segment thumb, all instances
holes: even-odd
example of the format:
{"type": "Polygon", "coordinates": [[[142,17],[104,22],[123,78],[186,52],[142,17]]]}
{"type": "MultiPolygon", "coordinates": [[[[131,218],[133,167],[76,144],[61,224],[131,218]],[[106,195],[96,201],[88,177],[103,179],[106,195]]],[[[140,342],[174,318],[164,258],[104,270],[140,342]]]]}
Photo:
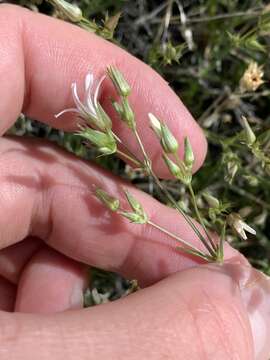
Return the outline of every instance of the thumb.
{"type": "Polygon", "coordinates": [[[171,360],[182,358],[190,360],[207,359],[223,360],[231,359],[248,360],[254,359],[253,341],[250,323],[237,281],[233,280],[234,275],[231,268],[212,266],[207,265],[187,270],[169,277],[150,287],[118,301],[83,310],[69,311],[52,315],[15,314],[1,313],[0,317],[1,325],[0,339],[1,345],[1,359],[8,359],[12,352],[14,359],[30,359],[34,358],[57,360],[71,358],[88,359],[135,360],[140,359],[159,360],[167,358],[171,360]]]}

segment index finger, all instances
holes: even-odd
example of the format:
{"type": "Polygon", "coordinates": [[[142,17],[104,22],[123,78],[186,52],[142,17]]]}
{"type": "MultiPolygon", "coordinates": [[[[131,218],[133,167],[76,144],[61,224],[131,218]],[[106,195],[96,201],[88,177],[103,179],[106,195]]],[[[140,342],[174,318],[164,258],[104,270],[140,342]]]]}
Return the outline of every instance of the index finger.
{"type": "MultiPolygon", "coordinates": [[[[10,127],[21,111],[54,127],[58,127],[67,130],[76,129],[76,118],[69,116],[56,120],[54,115],[60,111],[73,105],[70,87],[71,83],[76,81],[81,89],[86,73],[90,70],[96,78],[102,77],[108,65],[114,65],[118,67],[132,86],[131,104],[134,108],[138,124],[138,129],[144,141],[147,150],[160,176],[167,176],[168,172],[163,164],[160,147],[148,126],[147,114],[151,112],[166,122],[172,131],[180,140],[188,136],[194,149],[196,159],[194,169],[198,168],[203,162],[206,151],[206,142],[201,130],[187,110],[176,95],[162,78],[148,66],[121,49],[110,43],[73,25],[11,5],[0,5],[0,77],[2,84],[0,91],[1,102],[0,107],[0,132],[2,133],[10,127]]],[[[121,138],[129,145],[132,152],[138,151],[135,141],[131,139],[126,127],[114,118],[114,129],[121,138]]],[[[101,91],[101,103],[111,115],[112,109],[109,103],[109,99],[113,92],[112,86],[106,81],[101,91]]],[[[180,152],[184,151],[182,146],[180,152]]]]}

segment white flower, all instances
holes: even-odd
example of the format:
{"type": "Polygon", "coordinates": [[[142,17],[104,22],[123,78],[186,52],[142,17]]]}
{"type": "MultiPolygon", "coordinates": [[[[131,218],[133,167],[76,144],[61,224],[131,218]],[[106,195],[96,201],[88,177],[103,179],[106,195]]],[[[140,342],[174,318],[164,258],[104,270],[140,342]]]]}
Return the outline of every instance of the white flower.
{"type": "Polygon", "coordinates": [[[228,223],[243,240],[246,240],[247,238],[246,231],[254,235],[256,235],[256,231],[243,221],[239,214],[235,213],[231,213],[228,217],[228,223]]]}
{"type": "Polygon", "coordinates": [[[251,62],[248,67],[245,71],[241,79],[240,80],[240,91],[243,93],[247,91],[251,92],[256,91],[258,87],[264,83],[263,77],[264,75],[263,67],[258,65],[256,62],[251,62]]]}
{"type": "Polygon", "coordinates": [[[98,102],[100,87],[106,76],[103,76],[98,83],[95,89],[93,89],[94,79],[94,74],[88,73],[85,78],[85,92],[84,97],[82,102],[78,95],[77,89],[77,85],[74,81],[71,86],[72,94],[74,103],[76,107],[65,109],[54,116],[57,118],[66,113],[71,112],[76,113],[82,118],[88,122],[93,126],[103,129],[104,127],[102,116],[100,109],[100,106],[98,102]]]}

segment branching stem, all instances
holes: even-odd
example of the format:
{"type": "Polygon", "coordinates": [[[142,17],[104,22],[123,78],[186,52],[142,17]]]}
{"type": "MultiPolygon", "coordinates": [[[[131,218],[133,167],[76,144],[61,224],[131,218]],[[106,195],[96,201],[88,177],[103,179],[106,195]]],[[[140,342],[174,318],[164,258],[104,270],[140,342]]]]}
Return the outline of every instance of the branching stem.
{"type": "Polygon", "coordinates": [[[137,131],[135,130],[134,132],[138,143],[143,154],[145,161],[145,166],[148,166],[148,171],[150,175],[151,175],[158,186],[162,191],[168,199],[174,206],[178,211],[184,218],[201,241],[211,256],[214,258],[216,257],[216,253],[208,244],[206,240],[192,221],[185,213],[173,197],[169,192],[163,185],[152,169],[150,160],[146,152],[143,144],[137,131]]]}

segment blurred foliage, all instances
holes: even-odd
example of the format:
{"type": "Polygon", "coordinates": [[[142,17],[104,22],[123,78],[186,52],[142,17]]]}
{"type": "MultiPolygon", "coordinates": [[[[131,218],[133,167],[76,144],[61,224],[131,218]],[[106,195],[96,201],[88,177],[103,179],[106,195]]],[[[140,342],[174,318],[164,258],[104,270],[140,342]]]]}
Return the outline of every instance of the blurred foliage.
{"type": "MultiPolygon", "coordinates": [[[[209,150],[205,165],[194,178],[194,185],[199,195],[207,191],[220,200],[221,208],[239,212],[251,226],[257,230],[257,237],[252,237],[246,242],[239,241],[233,233],[228,233],[227,239],[244,253],[255,266],[270,274],[270,243],[269,238],[270,221],[269,217],[270,205],[270,167],[257,158],[244,142],[239,134],[242,130],[240,116],[245,115],[259,140],[259,145],[267,158],[269,156],[270,142],[269,85],[270,5],[269,1],[257,0],[169,0],[165,1],[151,0],[80,0],[75,2],[82,10],[85,18],[103,26],[105,17],[109,18],[121,11],[121,16],[115,32],[113,41],[152,66],[167,80],[204,129],[209,142],[209,150]],[[248,66],[253,61],[263,66],[264,83],[255,91],[240,92],[239,83],[248,66]]],[[[78,137],[41,126],[22,117],[16,125],[16,134],[30,134],[55,140],[70,151],[87,158],[94,158],[95,154],[78,143],[78,137]]],[[[120,161],[100,158],[99,163],[116,173],[129,179],[142,189],[149,192],[162,201],[162,196],[142,174],[134,172],[120,161]]],[[[168,180],[167,187],[191,215],[190,200],[184,189],[168,180]]],[[[54,10],[46,1],[34,6],[36,10],[52,15],[54,10]]],[[[201,206],[205,216],[209,221],[213,220],[213,210],[208,208],[202,197],[201,206]]],[[[33,8],[33,4],[26,0],[22,0],[20,4],[33,8]]]]}

